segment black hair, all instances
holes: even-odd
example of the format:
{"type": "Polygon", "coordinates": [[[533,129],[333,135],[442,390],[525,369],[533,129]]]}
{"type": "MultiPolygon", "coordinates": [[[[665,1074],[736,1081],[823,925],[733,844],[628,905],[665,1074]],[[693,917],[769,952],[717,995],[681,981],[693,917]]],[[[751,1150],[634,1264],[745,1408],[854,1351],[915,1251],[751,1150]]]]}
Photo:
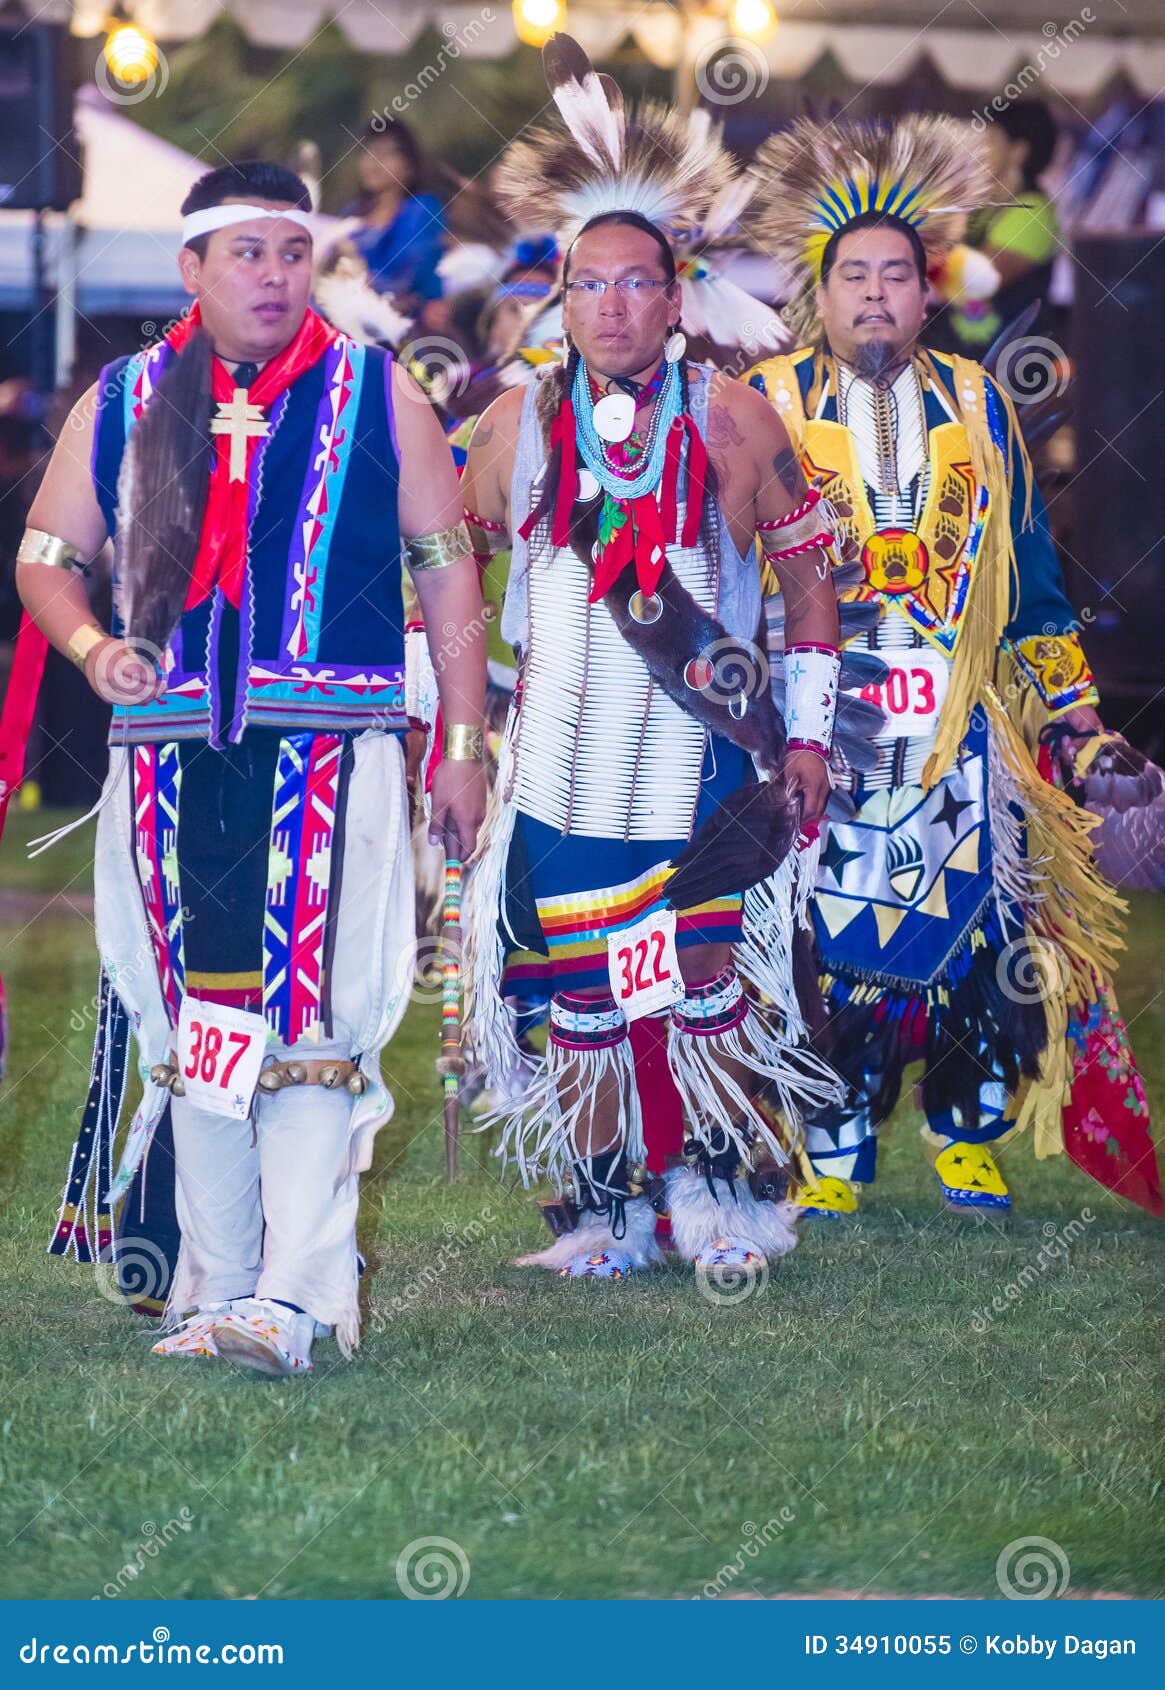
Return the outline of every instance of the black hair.
{"type": "Polygon", "coordinates": [[[925,249],[917,230],[910,224],[898,216],[878,210],[868,210],[847,222],[830,236],[823,251],[821,270],[821,282],[825,282],[837,260],[840,243],[845,236],[859,229],[885,227],[901,232],[908,239],[920,281],[925,285],[927,273],[927,261],[925,249]]]}
{"type": "MultiPolygon", "coordinates": [[[[226,163],[205,174],[194,183],[180,207],[183,216],[220,205],[229,200],[251,198],[284,202],[306,212],[312,210],[309,190],[301,178],[285,166],[259,160],[226,163]]],[[[185,243],[201,259],[205,258],[209,237],[206,233],[185,243]]]]}
{"type": "Polygon", "coordinates": [[[660,229],[641,213],[631,210],[616,210],[598,214],[587,221],[572,240],[563,257],[563,281],[567,279],[570,259],[577,241],[584,235],[597,228],[608,226],[615,226],[633,228],[651,237],[659,248],[660,258],[670,283],[678,279],[674,253],[666,237],[660,229]]]}
{"type": "MultiPolygon", "coordinates": [[[[369,148],[380,142],[389,141],[402,153],[405,163],[405,179],[401,185],[406,195],[411,196],[417,192],[423,172],[423,161],[420,147],[412,128],[401,120],[377,114],[369,122],[360,138],[362,147],[369,148]]],[[[360,197],[366,209],[371,201],[365,191],[360,197]]]]}
{"type": "Polygon", "coordinates": [[[995,120],[1010,140],[1027,142],[1027,154],[1022,165],[1023,186],[1027,190],[1034,189],[1053,158],[1057,137],[1057,128],[1048,106],[1040,99],[1029,99],[1016,102],[1005,109],[995,120]]]}

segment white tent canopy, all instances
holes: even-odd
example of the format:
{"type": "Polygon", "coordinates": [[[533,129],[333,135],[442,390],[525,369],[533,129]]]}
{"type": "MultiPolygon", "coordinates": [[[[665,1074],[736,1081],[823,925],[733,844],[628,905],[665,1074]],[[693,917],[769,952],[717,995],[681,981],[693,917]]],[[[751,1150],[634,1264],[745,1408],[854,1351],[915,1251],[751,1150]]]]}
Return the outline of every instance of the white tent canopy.
{"type": "MultiPolygon", "coordinates": [[[[1057,20],[1049,20],[1047,0],[945,0],[817,0],[778,0],[780,27],[761,53],[772,76],[800,77],[828,50],[852,80],[865,84],[900,82],[924,60],[935,64],[949,85],[991,96],[1030,67],[1042,90],[1075,100],[1093,93],[1120,71],[1149,99],[1165,88],[1165,7],[1160,0],[1090,0],[1057,20]]],[[[358,51],[389,55],[407,51],[427,27],[443,35],[445,56],[498,57],[511,53],[517,42],[509,0],[492,0],[492,4],[442,4],[437,0],[123,0],[123,9],[164,43],[196,39],[223,13],[230,13],[254,43],[291,52],[301,50],[331,21],[358,51]]],[[[663,0],[568,0],[568,27],[596,59],[610,53],[628,36],[659,67],[673,67],[683,47],[679,12],[663,0]]],[[[79,36],[98,36],[108,24],[108,0],[23,0],[27,11],[46,21],[68,21],[79,36]]],[[[685,57],[694,57],[725,36],[726,5],[709,0],[706,15],[691,22],[685,57]]]]}

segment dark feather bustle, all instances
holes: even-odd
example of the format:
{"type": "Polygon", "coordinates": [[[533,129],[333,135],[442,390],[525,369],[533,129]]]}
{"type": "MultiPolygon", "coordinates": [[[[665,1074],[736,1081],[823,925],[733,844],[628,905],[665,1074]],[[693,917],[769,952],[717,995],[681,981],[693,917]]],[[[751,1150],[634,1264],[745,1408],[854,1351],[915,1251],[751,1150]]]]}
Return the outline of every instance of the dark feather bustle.
{"type": "Polygon", "coordinates": [[[119,616],[126,635],[157,655],[164,651],[182,614],[199,543],[211,469],[211,345],[203,330],[195,330],[182,353],[172,360],[128,440],[118,484],[118,523],[115,547],[115,594],[119,616]]]}

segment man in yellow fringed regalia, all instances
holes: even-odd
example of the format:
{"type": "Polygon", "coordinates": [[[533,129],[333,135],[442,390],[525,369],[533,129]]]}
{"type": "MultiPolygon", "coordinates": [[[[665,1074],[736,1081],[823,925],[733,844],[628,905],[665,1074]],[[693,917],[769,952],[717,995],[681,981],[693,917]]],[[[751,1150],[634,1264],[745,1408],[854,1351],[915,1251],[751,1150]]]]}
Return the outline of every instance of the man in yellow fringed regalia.
{"type": "Polygon", "coordinates": [[[1113,743],[1095,710],[1098,701],[1011,401],[980,364],[920,347],[929,271],[941,262],[988,188],[971,136],[949,118],[924,118],[893,126],[799,122],[760,149],[753,239],[791,268],[801,285],[789,311],[803,349],[762,362],[747,378],[778,409],[794,447],[775,475],[808,476],[832,505],[838,528],[865,568],[857,594],[884,607],[868,640],[891,669],[870,695],[887,712],[875,768],[834,768],[834,815],[822,855],[813,913],[828,1014],[824,1050],[852,1084],[846,1106],[822,1112],[808,1127],[805,1147],[816,1178],[802,1194],[806,1207],[834,1214],[856,1207],[855,1184],[873,1179],[878,1128],[898,1102],[905,1065],[922,1058],[924,1130],[945,1199],[957,1207],[1007,1209],[1011,1200],[994,1152],[1018,1127],[1032,1125],[1038,1157],[1063,1149],[1107,1186],[1152,1209],[1161,1206],[1143,1093],[1109,984],[1122,905],[1097,872],[1088,839],[1094,820],[1049,780],[1049,747],[1080,768],[1113,743]]]}

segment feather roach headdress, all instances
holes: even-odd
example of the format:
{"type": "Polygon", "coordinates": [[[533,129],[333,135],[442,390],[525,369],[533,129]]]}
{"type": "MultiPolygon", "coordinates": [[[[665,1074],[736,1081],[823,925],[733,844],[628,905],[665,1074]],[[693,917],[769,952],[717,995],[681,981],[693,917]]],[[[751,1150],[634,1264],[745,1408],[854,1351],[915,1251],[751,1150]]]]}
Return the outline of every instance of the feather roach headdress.
{"type": "Polygon", "coordinates": [[[657,102],[645,102],[626,114],[620,90],[610,77],[598,73],[572,36],[554,34],[542,49],[548,87],[567,129],[545,126],[509,146],[499,167],[494,191],[507,213],[519,227],[555,230],[564,248],[591,218],[609,211],[636,211],[668,234],[678,235],[700,226],[713,200],[733,180],[734,165],[707,113],[698,111],[690,119],[657,102]]]}
{"type": "Polygon", "coordinates": [[[792,339],[776,312],[726,278],[711,255],[734,231],[757,184],[739,170],[707,112],[699,109],[685,116],[658,102],[643,102],[626,112],[620,90],[610,77],[596,72],[580,45],[569,35],[555,34],[542,49],[548,86],[566,128],[546,126],[512,145],[502,159],[494,190],[517,226],[555,230],[563,251],[591,218],[612,211],[636,211],[660,229],[675,248],[686,330],[726,349],[745,345],[755,356],[783,351],[792,339]]]}
{"type": "Polygon", "coordinates": [[[912,116],[892,123],[799,120],[763,143],[750,172],[757,185],[748,231],[751,241],[760,250],[784,263],[796,279],[796,294],[782,314],[798,334],[811,339],[818,327],[814,296],[828,239],[859,215],[875,209],[900,218],[916,230],[932,263],[942,258],[960,237],[966,216],[988,201],[991,181],[978,140],[967,126],[945,116],[912,116]]]}

